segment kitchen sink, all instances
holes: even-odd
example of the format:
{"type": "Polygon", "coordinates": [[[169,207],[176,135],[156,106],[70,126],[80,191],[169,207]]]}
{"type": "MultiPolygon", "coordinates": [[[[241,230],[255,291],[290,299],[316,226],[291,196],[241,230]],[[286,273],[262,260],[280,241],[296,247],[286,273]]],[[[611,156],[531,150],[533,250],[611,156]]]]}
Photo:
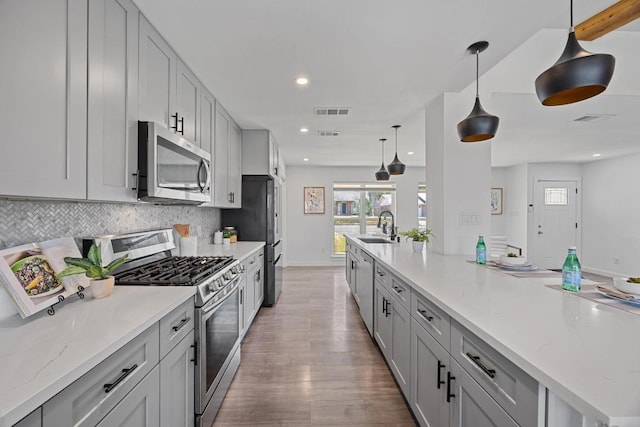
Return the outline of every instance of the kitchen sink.
{"type": "Polygon", "coordinates": [[[388,239],[383,238],[379,237],[358,237],[358,239],[365,243],[370,243],[368,244],[375,243],[382,243],[387,244],[394,243],[394,242],[388,239]]]}

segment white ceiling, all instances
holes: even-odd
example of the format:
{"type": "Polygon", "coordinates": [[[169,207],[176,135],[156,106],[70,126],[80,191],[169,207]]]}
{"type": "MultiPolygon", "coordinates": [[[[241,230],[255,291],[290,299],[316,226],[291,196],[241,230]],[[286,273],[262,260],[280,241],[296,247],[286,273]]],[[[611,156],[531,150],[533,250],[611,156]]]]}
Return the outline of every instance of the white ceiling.
{"type": "MultiPolygon", "coordinates": [[[[311,165],[353,165],[380,166],[379,138],[388,138],[385,163],[393,159],[393,124],[404,125],[398,132],[399,158],[408,165],[424,166],[424,106],[441,92],[463,92],[472,107],[475,58],[464,53],[467,46],[476,40],[488,40],[492,46],[481,56],[481,87],[492,88],[487,100],[481,92],[484,108],[502,118],[498,136],[491,142],[494,166],[505,165],[528,161],[588,161],[604,140],[612,148],[605,156],[628,153],[640,135],[635,120],[640,112],[637,51],[616,53],[617,67],[611,86],[596,105],[584,103],[585,107],[539,107],[532,86],[536,76],[558,59],[567,31],[539,31],[544,28],[566,28],[569,17],[568,7],[555,0],[462,0],[453,2],[430,0],[328,0],[321,2],[305,0],[134,0],[153,24],[243,128],[270,128],[278,141],[287,164],[306,164],[301,160],[306,157],[311,165]],[[349,117],[314,117],[313,107],[351,107],[349,117]],[[600,122],[576,123],[571,119],[594,113],[617,114],[600,122]],[[311,82],[307,88],[295,87],[295,77],[306,75],[311,82]],[[340,130],[339,137],[317,137],[317,130],[340,130]],[[311,129],[306,135],[299,133],[301,126],[311,129]],[[560,151],[559,141],[567,145],[560,151]]],[[[620,45],[637,47],[640,24],[634,23],[589,45],[595,52],[620,45]]],[[[615,1],[611,0],[583,0],[575,4],[575,22],[580,22],[615,1]]]]}

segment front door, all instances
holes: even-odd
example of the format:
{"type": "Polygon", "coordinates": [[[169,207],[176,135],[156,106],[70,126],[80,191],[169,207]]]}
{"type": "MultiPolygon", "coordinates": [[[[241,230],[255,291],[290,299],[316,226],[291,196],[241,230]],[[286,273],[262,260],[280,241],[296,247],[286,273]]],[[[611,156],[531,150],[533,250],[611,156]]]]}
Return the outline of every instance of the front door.
{"type": "Polygon", "coordinates": [[[554,269],[561,269],[569,246],[578,246],[577,195],[577,180],[563,180],[555,181],[539,179],[535,183],[534,206],[534,229],[535,249],[533,262],[541,268],[554,269]]]}

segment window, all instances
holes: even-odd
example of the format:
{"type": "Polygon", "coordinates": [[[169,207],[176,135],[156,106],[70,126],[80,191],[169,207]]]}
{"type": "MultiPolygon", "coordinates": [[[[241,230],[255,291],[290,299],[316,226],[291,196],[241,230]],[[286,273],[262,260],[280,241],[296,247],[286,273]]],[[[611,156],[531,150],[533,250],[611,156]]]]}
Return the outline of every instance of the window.
{"type": "MultiPolygon", "coordinates": [[[[363,183],[334,183],[333,188],[333,228],[334,240],[333,251],[334,255],[345,254],[345,241],[344,234],[356,235],[363,234],[372,234],[381,230],[377,229],[378,219],[381,212],[389,211],[395,216],[395,184],[363,183]]],[[[386,217],[386,222],[390,226],[391,222],[390,217],[386,217]]]]}
{"type": "Polygon", "coordinates": [[[544,205],[568,205],[568,188],[564,188],[544,187],[544,205]]]}
{"type": "Polygon", "coordinates": [[[426,183],[418,183],[418,194],[417,203],[418,213],[417,211],[418,219],[418,228],[421,230],[426,230],[427,226],[426,225],[427,205],[426,198],[426,183]]]}

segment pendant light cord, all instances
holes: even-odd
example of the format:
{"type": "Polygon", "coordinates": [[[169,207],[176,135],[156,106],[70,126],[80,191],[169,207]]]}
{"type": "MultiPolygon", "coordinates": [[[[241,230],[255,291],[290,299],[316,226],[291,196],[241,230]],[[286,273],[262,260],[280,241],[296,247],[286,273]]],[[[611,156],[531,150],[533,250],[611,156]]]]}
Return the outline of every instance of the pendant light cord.
{"type": "Polygon", "coordinates": [[[573,0],[570,0],[570,25],[572,33],[574,31],[573,16],[573,0]]]}
{"type": "Polygon", "coordinates": [[[396,158],[397,156],[397,133],[398,129],[399,128],[395,127],[395,146],[396,158]]]}
{"type": "Polygon", "coordinates": [[[480,97],[479,96],[479,50],[476,50],[476,98],[480,97]]]}

